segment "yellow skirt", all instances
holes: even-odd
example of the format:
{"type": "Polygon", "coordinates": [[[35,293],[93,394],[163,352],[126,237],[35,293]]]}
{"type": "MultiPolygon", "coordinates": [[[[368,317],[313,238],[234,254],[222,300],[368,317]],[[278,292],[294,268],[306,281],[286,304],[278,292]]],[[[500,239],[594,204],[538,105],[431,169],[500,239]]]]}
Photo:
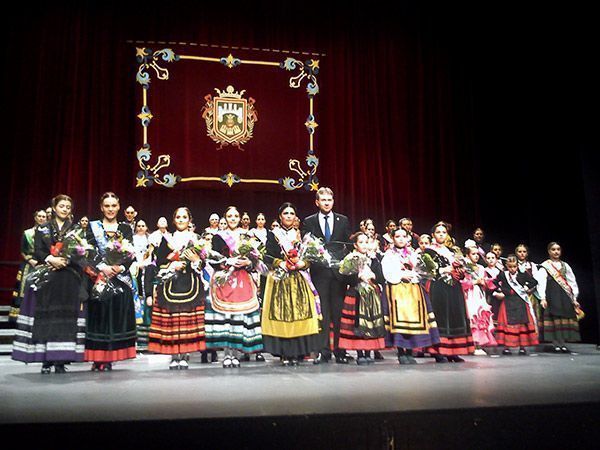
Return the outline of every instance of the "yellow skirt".
{"type": "Polygon", "coordinates": [[[390,307],[389,311],[390,317],[390,332],[413,335],[417,335],[427,333],[432,326],[437,326],[434,321],[433,324],[430,319],[434,319],[433,313],[428,310],[426,300],[422,289],[419,284],[409,283],[398,283],[400,284],[387,285],[387,295],[390,307]]]}
{"type": "Polygon", "coordinates": [[[275,280],[271,274],[267,275],[261,320],[262,335],[284,338],[292,338],[319,333],[318,315],[316,311],[315,298],[306,279],[298,272],[292,272],[281,280],[275,280]]]}

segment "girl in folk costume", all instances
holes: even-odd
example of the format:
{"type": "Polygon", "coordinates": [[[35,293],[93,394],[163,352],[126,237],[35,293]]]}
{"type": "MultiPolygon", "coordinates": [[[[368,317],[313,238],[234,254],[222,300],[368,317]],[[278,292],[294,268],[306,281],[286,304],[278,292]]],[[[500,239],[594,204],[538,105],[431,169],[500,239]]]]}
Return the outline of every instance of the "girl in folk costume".
{"type": "Polygon", "coordinates": [[[418,248],[415,249],[417,253],[418,254],[422,254],[425,250],[431,243],[431,236],[427,234],[423,234],[419,236],[418,243],[418,248]]]}
{"type": "Polygon", "coordinates": [[[500,273],[495,283],[501,291],[497,296],[502,300],[500,305],[496,330],[496,339],[499,345],[504,345],[503,355],[512,355],[510,347],[519,347],[519,355],[527,355],[525,347],[538,345],[538,335],[536,330],[535,315],[529,297],[537,285],[537,281],[526,273],[519,272],[517,258],[513,255],[509,255],[506,260],[506,270],[500,273]]]}
{"type": "Polygon", "coordinates": [[[465,276],[461,281],[467,309],[471,330],[476,348],[474,355],[486,355],[487,353],[481,349],[481,347],[498,345],[497,344],[493,334],[494,330],[491,307],[487,302],[486,297],[486,290],[485,269],[479,264],[479,253],[475,242],[468,239],[465,243],[465,256],[464,260],[465,276]]]}
{"type": "Polygon", "coordinates": [[[389,305],[389,321],[388,328],[389,332],[386,336],[386,347],[396,347],[398,352],[398,360],[400,364],[417,364],[412,354],[413,349],[429,347],[436,345],[440,342],[439,332],[428,296],[421,285],[421,276],[416,269],[420,266],[419,254],[411,249],[409,245],[411,239],[406,231],[401,228],[392,232],[393,246],[386,251],[381,262],[383,274],[386,282],[386,292],[389,305]]]}
{"type": "Polygon", "coordinates": [[[393,236],[394,232],[397,228],[397,225],[395,221],[391,219],[387,220],[385,225],[386,233],[381,236],[381,248],[384,253],[386,251],[394,246],[393,241],[393,236]]]}
{"type": "Polygon", "coordinates": [[[146,268],[152,263],[151,255],[148,251],[149,246],[148,233],[148,228],[144,220],[138,219],[135,223],[132,241],[136,254],[136,258],[130,269],[137,292],[135,308],[136,307],[137,338],[136,345],[138,351],[148,351],[148,339],[149,327],[151,319],[151,306],[147,304],[146,299],[152,296],[151,281],[146,279],[154,273],[146,268]]]}
{"type": "Polygon", "coordinates": [[[343,258],[339,271],[342,275],[347,275],[347,284],[350,286],[345,295],[340,328],[339,347],[340,349],[357,351],[357,364],[362,365],[375,362],[369,355],[370,350],[378,351],[385,348],[385,326],[380,284],[385,282],[379,261],[375,256],[369,256],[370,245],[368,236],[364,233],[360,232],[351,237],[354,242],[354,250],[343,258]]]}
{"type": "Polygon", "coordinates": [[[465,362],[459,355],[472,354],[475,349],[460,281],[464,276],[464,270],[455,251],[446,245],[453,241],[448,234],[448,225],[444,222],[440,222],[433,227],[433,240],[431,245],[425,250],[424,254],[429,256],[434,262],[433,279],[431,283],[429,293],[440,336],[440,344],[429,349],[430,354],[434,356],[438,363],[447,362],[465,362]]]}
{"type": "Polygon", "coordinates": [[[96,267],[99,274],[89,302],[85,357],[85,361],[93,361],[92,371],[103,371],[112,370],[112,362],[134,358],[136,354],[136,328],[133,284],[129,269],[135,255],[131,242],[132,238],[131,226],[117,222],[117,215],[120,208],[119,198],[111,191],[101,195],[100,207],[103,214],[103,219],[90,222],[90,226],[98,256],[96,267]],[[98,296],[94,294],[102,279],[109,281],[115,288],[98,296]],[[132,252],[128,257],[124,253],[121,259],[113,255],[121,248],[126,247],[128,242],[132,252]]]}
{"type": "Polygon", "coordinates": [[[549,258],[541,264],[538,291],[541,299],[540,303],[543,309],[543,320],[540,324],[540,333],[544,341],[551,341],[555,352],[571,353],[564,343],[580,341],[579,325],[577,321],[578,311],[580,311],[580,305],[578,301],[579,291],[578,285],[572,269],[567,263],[561,260],[562,249],[558,243],[552,242],[547,246],[549,258]]]}
{"type": "Polygon", "coordinates": [[[490,251],[485,255],[486,266],[484,270],[484,274],[486,282],[486,294],[487,302],[491,307],[493,323],[496,325],[501,301],[498,297],[500,291],[495,283],[495,281],[502,271],[497,266],[497,262],[498,262],[496,254],[490,251]]]}
{"type": "Polygon", "coordinates": [[[206,340],[208,348],[224,348],[223,368],[228,368],[241,366],[236,352],[252,353],[261,351],[263,346],[260,319],[259,302],[256,285],[249,272],[261,261],[245,251],[241,252],[242,247],[247,248],[253,239],[245,237],[245,230],[239,229],[240,219],[240,214],[236,207],[230,205],[225,212],[225,218],[227,222],[227,230],[219,231],[212,239],[212,249],[227,258],[223,263],[214,265],[215,272],[210,283],[210,304],[206,312],[206,340]]]}
{"type": "Polygon", "coordinates": [[[175,209],[173,220],[176,230],[173,234],[162,240],[157,248],[151,247],[156,256],[156,264],[160,269],[158,277],[163,279],[155,288],[152,309],[152,317],[149,334],[149,351],[173,356],[169,366],[171,370],[188,368],[189,353],[205,350],[204,301],[204,289],[200,257],[193,247],[199,244],[198,236],[189,229],[192,219],[190,210],[185,206],[175,209]]]}
{"type": "Polygon", "coordinates": [[[17,320],[17,328],[12,355],[12,359],[28,363],[43,362],[41,373],[49,374],[53,365],[56,373],[65,373],[65,364],[73,362],[82,362],[84,358],[85,324],[85,312],[82,293],[82,272],[81,265],[75,263],[75,254],[69,254],[67,248],[74,248],[68,242],[76,233],[77,228],[69,219],[73,204],[72,199],[65,195],[58,195],[52,200],[53,218],[48,222],[37,227],[34,238],[34,248],[32,258],[39,262],[31,277],[44,273],[48,274],[43,283],[42,276],[35,281],[28,277],[25,294],[17,320]]]}
{"type": "Polygon", "coordinates": [[[366,226],[367,244],[368,249],[367,253],[370,258],[381,257],[382,253],[380,249],[381,243],[379,235],[376,233],[374,224],[371,223],[366,226]]]}
{"type": "Polygon", "coordinates": [[[318,338],[319,324],[318,296],[310,278],[308,268],[310,263],[299,255],[298,251],[301,240],[300,233],[293,225],[297,215],[295,206],[290,203],[284,203],[279,209],[279,218],[281,227],[269,232],[267,237],[266,256],[272,269],[267,275],[263,305],[261,324],[265,351],[280,356],[283,365],[296,365],[303,357],[319,350],[318,338]]]}
{"type": "Polygon", "coordinates": [[[255,221],[256,227],[252,228],[250,232],[252,236],[258,239],[266,246],[268,231],[266,227],[266,218],[265,213],[259,212],[256,217],[255,221]]]}
{"type": "Polygon", "coordinates": [[[13,292],[13,299],[9,314],[9,322],[15,322],[19,314],[19,310],[25,293],[25,279],[32,269],[36,267],[39,262],[34,257],[34,244],[35,232],[38,227],[46,222],[47,218],[45,210],[41,209],[34,213],[34,226],[24,231],[21,241],[21,254],[23,261],[20,266],[17,275],[17,279],[15,289],[13,292]]]}
{"type": "Polygon", "coordinates": [[[504,258],[502,257],[503,249],[500,243],[493,243],[490,248],[490,251],[494,253],[495,254],[497,259],[496,266],[500,271],[504,271],[505,269],[503,262],[502,262],[504,258]]]}
{"type": "MultiPolygon", "coordinates": [[[[546,276],[538,268],[537,264],[533,263],[528,260],[529,248],[524,244],[519,244],[515,250],[515,256],[517,256],[519,272],[526,273],[529,277],[533,277],[539,283],[541,277],[546,276]]],[[[531,302],[536,319],[536,325],[539,329],[539,324],[542,320],[542,309],[539,303],[539,294],[537,288],[530,296],[529,300],[531,302]]]]}

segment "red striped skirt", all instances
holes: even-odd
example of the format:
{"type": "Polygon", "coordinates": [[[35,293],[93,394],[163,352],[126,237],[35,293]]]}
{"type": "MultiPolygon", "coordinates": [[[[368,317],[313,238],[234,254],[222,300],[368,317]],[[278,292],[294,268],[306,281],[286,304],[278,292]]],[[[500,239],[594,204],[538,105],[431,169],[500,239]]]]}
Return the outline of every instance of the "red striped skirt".
{"type": "Polygon", "coordinates": [[[499,309],[498,318],[498,322],[495,331],[495,335],[498,345],[503,345],[507,347],[518,347],[533,346],[539,343],[538,333],[536,331],[535,323],[528,307],[527,312],[528,322],[525,324],[519,324],[511,325],[507,323],[507,318],[505,304],[502,302],[499,309]]]}
{"type": "Polygon", "coordinates": [[[467,336],[449,337],[440,336],[440,343],[434,347],[427,348],[426,351],[433,355],[438,354],[444,356],[454,356],[471,354],[475,351],[475,347],[472,335],[467,336]]]}
{"type": "Polygon", "coordinates": [[[352,296],[345,296],[340,327],[339,348],[349,350],[380,350],[385,348],[384,337],[376,338],[366,338],[363,336],[358,336],[354,333],[356,313],[356,298],[352,296]]]}
{"type": "Polygon", "coordinates": [[[135,346],[131,347],[127,347],[122,349],[110,350],[94,350],[86,349],[84,357],[85,361],[104,362],[112,362],[135,358],[136,356],[136,350],[135,346]]]}
{"type": "Polygon", "coordinates": [[[152,311],[152,317],[149,335],[148,351],[164,354],[171,354],[188,353],[198,351],[206,350],[205,335],[204,306],[200,306],[191,311],[179,312],[173,312],[160,308],[155,305],[152,311]]]}

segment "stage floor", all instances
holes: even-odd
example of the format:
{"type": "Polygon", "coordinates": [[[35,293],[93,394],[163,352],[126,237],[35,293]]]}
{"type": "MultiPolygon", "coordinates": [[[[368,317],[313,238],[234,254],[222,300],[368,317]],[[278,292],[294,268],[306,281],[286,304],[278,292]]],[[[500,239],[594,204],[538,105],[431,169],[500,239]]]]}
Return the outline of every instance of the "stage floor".
{"type": "Polygon", "coordinates": [[[565,355],[540,352],[535,356],[469,356],[463,364],[436,364],[432,358],[418,358],[418,365],[407,366],[398,364],[393,351],[384,352],[385,359],[369,366],[343,365],[332,363],[315,366],[309,360],[296,367],[282,367],[277,360],[267,356],[267,362],[247,362],[238,369],[223,369],[220,363],[200,364],[199,354],[193,354],[188,371],[168,371],[169,356],[144,354],[132,360],[116,364],[112,372],[91,372],[89,363],[69,365],[67,374],[41,375],[39,363],[29,365],[11,360],[9,356],[0,356],[0,424],[13,424],[200,419],[238,417],[389,413],[458,409],[596,403],[600,404],[600,354],[595,345],[580,344],[570,346],[577,354],[565,355]]]}

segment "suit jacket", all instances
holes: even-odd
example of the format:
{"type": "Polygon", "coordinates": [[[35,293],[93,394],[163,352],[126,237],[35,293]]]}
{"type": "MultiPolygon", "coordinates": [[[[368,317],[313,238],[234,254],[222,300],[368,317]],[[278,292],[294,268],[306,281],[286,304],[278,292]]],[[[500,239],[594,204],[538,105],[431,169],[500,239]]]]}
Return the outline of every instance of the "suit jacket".
{"type": "MultiPolygon", "coordinates": [[[[341,261],[349,251],[348,246],[349,238],[351,234],[351,230],[348,218],[341,214],[333,213],[334,224],[331,237],[329,243],[325,243],[326,248],[334,259],[341,261]]],[[[303,236],[309,232],[314,236],[320,238],[325,242],[325,238],[319,222],[318,212],[304,219],[301,231],[303,236]]],[[[311,277],[321,278],[334,276],[339,280],[343,279],[337,268],[330,268],[317,264],[312,264],[310,269],[311,277]]]]}

